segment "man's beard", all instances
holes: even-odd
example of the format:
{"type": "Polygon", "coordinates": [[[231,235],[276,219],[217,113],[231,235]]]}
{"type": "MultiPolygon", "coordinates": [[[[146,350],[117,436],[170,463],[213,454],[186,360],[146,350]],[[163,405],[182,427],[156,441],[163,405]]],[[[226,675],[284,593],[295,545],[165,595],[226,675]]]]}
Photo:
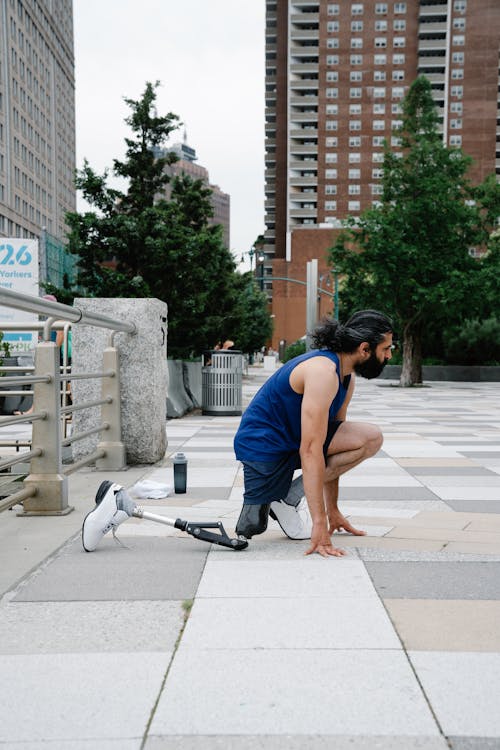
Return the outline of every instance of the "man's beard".
{"type": "Polygon", "coordinates": [[[364,362],[354,366],[354,369],[357,374],[367,379],[373,379],[378,377],[383,370],[387,362],[385,359],[381,363],[374,352],[372,352],[368,360],[364,362]]]}

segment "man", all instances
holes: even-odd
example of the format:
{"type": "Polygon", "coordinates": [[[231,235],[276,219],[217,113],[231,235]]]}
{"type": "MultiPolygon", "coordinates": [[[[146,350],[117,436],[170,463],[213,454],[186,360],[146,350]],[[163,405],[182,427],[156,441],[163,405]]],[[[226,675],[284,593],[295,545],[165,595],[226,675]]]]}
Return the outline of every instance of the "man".
{"type": "Polygon", "coordinates": [[[316,552],[323,556],[341,556],[345,552],[332,546],[331,534],[339,528],[358,536],[365,533],[353,528],[338,509],[338,493],[339,477],[366,459],[376,454],[383,442],[381,431],[374,424],[347,422],[347,408],[354,392],[355,373],[367,378],[376,378],[392,355],[393,326],[388,316],[373,310],[364,310],[354,314],[344,326],[333,320],[326,320],[314,333],[314,342],[318,348],[287,362],[260,389],[243,415],[234,443],[236,456],[243,464],[245,486],[243,506],[236,527],[237,534],[248,539],[267,530],[268,515],[277,520],[288,537],[295,539],[312,539],[306,554],[316,552]],[[302,478],[292,485],[293,471],[302,467],[302,478]]]}

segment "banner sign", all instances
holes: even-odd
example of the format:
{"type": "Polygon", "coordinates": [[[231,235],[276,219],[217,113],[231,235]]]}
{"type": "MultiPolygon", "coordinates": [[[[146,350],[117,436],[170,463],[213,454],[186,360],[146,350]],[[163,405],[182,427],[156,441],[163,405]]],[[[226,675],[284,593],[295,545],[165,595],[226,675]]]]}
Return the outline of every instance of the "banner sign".
{"type": "MultiPolygon", "coordinates": [[[[13,291],[33,296],[38,296],[39,286],[38,240],[15,238],[0,238],[0,286],[13,291]]],[[[35,331],[17,332],[11,331],[4,331],[3,341],[9,342],[11,353],[15,356],[32,350],[37,342],[39,334],[35,331]]],[[[6,307],[0,305],[0,330],[2,330],[2,322],[38,322],[38,314],[6,307]]]]}

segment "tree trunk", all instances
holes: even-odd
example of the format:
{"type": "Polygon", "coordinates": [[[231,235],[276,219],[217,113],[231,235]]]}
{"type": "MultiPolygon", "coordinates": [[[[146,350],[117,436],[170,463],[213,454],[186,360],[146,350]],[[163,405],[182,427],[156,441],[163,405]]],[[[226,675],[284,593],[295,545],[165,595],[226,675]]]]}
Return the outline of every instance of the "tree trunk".
{"type": "Polygon", "coordinates": [[[410,329],[405,329],[403,339],[403,361],[400,379],[400,386],[407,387],[422,383],[422,356],[421,335],[417,332],[410,329]]]}

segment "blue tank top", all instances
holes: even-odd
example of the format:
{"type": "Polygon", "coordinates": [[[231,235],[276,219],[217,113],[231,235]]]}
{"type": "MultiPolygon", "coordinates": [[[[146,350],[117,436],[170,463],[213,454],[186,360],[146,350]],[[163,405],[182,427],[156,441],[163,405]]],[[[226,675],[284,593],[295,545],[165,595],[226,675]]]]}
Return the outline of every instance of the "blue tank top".
{"type": "MultiPolygon", "coordinates": [[[[334,362],[340,372],[339,356],[328,350],[313,350],[297,357],[284,364],[259,390],[244,413],[237,433],[234,440],[234,447],[237,459],[243,461],[274,461],[291,453],[299,451],[301,440],[301,410],[303,395],[295,392],[290,385],[289,378],[293,369],[302,362],[317,356],[324,356],[334,362]]],[[[345,400],[351,376],[347,376],[342,384],[339,379],[339,389],[329,408],[329,422],[334,421],[345,400]]]]}

